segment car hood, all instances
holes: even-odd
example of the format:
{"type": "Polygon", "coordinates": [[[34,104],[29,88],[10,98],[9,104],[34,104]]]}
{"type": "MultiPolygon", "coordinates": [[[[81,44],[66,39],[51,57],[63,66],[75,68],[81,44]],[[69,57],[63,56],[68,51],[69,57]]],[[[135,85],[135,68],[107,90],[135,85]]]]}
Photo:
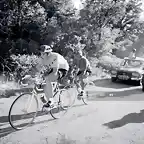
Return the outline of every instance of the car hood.
{"type": "Polygon", "coordinates": [[[142,73],[144,71],[139,68],[129,68],[131,67],[128,68],[122,67],[117,70],[119,71],[124,71],[131,72],[135,72],[142,73]]]}

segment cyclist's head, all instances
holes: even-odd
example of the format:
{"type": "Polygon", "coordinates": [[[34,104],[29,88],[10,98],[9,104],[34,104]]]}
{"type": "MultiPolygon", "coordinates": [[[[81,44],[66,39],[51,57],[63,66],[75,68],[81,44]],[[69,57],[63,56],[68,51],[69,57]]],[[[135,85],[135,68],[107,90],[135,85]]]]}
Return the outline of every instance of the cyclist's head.
{"type": "Polygon", "coordinates": [[[136,49],[134,47],[132,51],[135,52],[136,52],[136,49]]]}
{"type": "Polygon", "coordinates": [[[73,55],[74,53],[74,50],[72,49],[68,49],[67,55],[70,59],[73,55]]]}
{"type": "Polygon", "coordinates": [[[48,45],[42,45],[41,48],[42,48],[44,53],[48,55],[52,52],[52,48],[48,45]]]}
{"type": "Polygon", "coordinates": [[[82,51],[78,51],[77,53],[79,57],[82,57],[83,56],[83,52],[82,51]]]}

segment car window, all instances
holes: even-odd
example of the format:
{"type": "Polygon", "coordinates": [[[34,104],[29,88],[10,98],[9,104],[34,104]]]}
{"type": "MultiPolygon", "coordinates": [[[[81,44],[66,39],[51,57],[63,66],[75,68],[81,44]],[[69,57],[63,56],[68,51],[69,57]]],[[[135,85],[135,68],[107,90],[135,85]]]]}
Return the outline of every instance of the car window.
{"type": "Polygon", "coordinates": [[[119,64],[122,66],[124,66],[126,62],[126,60],[121,60],[123,61],[119,64]]]}
{"type": "Polygon", "coordinates": [[[125,60],[123,66],[126,67],[142,67],[140,66],[144,65],[144,62],[143,62],[139,60],[125,60]]]}

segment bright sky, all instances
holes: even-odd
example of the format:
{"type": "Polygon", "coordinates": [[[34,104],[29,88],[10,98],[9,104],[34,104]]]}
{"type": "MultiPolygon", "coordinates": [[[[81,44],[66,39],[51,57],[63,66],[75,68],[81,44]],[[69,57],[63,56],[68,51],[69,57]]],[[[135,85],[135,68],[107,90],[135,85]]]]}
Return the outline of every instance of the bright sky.
{"type": "MultiPolygon", "coordinates": [[[[76,9],[79,10],[81,9],[83,5],[82,6],[82,1],[86,1],[84,0],[72,0],[73,3],[76,9]]],[[[140,17],[141,20],[144,20],[144,12],[143,12],[140,17]]],[[[144,9],[144,0],[142,0],[143,4],[142,5],[143,11],[144,9]]]]}
{"type": "Polygon", "coordinates": [[[144,20],[144,0],[142,0],[143,2],[142,7],[143,11],[140,17],[141,20],[144,20]]]}
{"type": "MultiPolygon", "coordinates": [[[[73,3],[76,9],[79,10],[81,9],[83,5],[82,4],[82,0],[72,0],[73,3]]],[[[84,1],[85,0],[83,0],[83,1],[84,1]]]]}

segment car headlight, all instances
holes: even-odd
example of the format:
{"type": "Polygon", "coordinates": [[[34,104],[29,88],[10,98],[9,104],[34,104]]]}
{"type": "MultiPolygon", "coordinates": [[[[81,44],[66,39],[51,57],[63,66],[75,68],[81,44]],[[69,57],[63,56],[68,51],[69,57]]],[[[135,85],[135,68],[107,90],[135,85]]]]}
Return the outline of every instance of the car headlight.
{"type": "Polygon", "coordinates": [[[138,73],[132,73],[132,76],[136,77],[140,77],[140,74],[138,73]]]}
{"type": "Polygon", "coordinates": [[[117,74],[117,71],[113,70],[110,72],[113,74],[117,74]]]}

